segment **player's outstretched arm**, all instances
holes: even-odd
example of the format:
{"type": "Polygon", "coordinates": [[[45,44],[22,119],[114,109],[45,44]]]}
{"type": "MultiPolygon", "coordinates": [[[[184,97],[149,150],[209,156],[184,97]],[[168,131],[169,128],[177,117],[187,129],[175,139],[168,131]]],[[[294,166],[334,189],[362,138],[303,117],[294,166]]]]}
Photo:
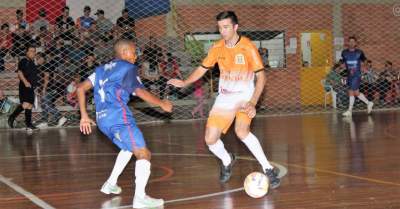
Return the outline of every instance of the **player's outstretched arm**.
{"type": "Polygon", "coordinates": [[[163,110],[167,112],[171,112],[172,110],[172,103],[168,100],[162,100],[155,96],[153,94],[142,88],[139,88],[135,89],[135,91],[136,96],[137,96],[148,103],[153,105],[160,106],[163,110]]]}
{"type": "Polygon", "coordinates": [[[86,92],[93,88],[91,81],[87,80],[81,83],[80,83],[77,89],[77,94],[80,110],[81,115],[80,126],[80,131],[84,134],[90,134],[91,132],[91,125],[95,125],[95,123],[88,115],[86,107],[86,92]]]}
{"type": "Polygon", "coordinates": [[[185,87],[191,84],[201,78],[201,77],[209,70],[201,66],[199,66],[186,80],[174,79],[173,79],[170,80],[166,83],[172,85],[179,88],[185,87]]]}

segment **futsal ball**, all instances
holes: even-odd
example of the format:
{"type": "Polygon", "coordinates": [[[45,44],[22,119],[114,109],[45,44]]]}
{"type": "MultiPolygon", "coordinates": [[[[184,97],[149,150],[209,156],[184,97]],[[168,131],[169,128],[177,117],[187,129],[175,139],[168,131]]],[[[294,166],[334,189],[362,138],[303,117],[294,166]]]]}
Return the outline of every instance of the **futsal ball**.
{"type": "Polygon", "coordinates": [[[262,197],[267,194],[269,187],[269,181],[268,177],[264,174],[259,172],[251,172],[246,178],[244,182],[244,187],[245,191],[249,196],[254,198],[258,198],[262,197]]]}

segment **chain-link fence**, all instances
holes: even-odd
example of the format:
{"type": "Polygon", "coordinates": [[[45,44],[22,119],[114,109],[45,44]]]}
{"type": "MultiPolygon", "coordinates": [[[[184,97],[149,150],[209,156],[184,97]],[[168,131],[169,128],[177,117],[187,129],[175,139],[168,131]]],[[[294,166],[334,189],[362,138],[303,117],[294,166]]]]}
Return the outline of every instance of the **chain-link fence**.
{"type": "MultiPolygon", "coordinates": [[[[334,109],[347,109],[348,101],[346,82],[348,74],[344,64],[340,63],[341,53],[347,47],[349,35],[357,37],[358,47],[363,50],[368,60],[363,68],[360,90],[367,98],[375,103],[375,108],[398,107],[400,95],[398,70],[400,49],[400,5],[394,0],[299,0],[264,0],[213,0],[153,0],[149,1],[131,0],[20,0],[16,1],[0,1],[1,44],[0,65],[1,111],[6,114],[11,112],[14,103],[18,103],[18,90],[19,80],[16,70],[26,54],[26,45],[35,46],[37,54],[35,61],[38,69],[34,113],[36,124],[43,122],[53,126],[68,119],[66,125],[77,124],[79,117],[76,94],[76,85],[90,75],[98,65],[105,63],[113,57],[113,42],[120,38],[133,39],[137,44],[138,63],[141,78],[146,88],[159,97],[171,99],[175,106],[172,114],[166,114],[136,98],[132,98],[132,107],[136,118],[139,122],[201,118],[206,118],[217,92],[219,72],[217,66],[191,87],[179,89],[166,85],[167,80],[173,78],[185,78],[199,65],[214,41],[220,39],[216,25],[215,15],[224,10],[234,10],[239,18],[239,30],[241,34],[250,38],[258,48],[264,63],[267,80],[264,92],[258,104],[258,114],[274,114],[330,111],[334,109]],[[54,108],[60,111],[61,115],[56,112],[54,108]]],[[[355,108],[366,109],[362,102],[356,101],[355,108]]],[[[88,105],[93,111],[93,99],[88,94],[88,105]]],[[[19,126],[24,126],[21,117],[19,126]]]]}

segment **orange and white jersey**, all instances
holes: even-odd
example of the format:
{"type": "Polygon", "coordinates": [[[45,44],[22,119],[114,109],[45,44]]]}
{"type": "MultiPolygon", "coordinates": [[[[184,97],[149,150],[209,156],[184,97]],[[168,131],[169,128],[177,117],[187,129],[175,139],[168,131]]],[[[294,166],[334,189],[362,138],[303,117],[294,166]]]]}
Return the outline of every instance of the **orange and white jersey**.
{"type": "Polygon", "coordinates": [[[219,91],[220,94],[243,93],[248,93],[252,94],[254,90],[254,78],[255,72],[265,69],[264,68],[261,57],[255,45],[246,37],[241,36],[239,39],[237,44],[233,47],[227,47],[224,40],[221,40],[215,43],[209,51],[207,57],[202,61],[202,66],[209,69],[213,67],[217,62],[220,70],[219,91]]]}

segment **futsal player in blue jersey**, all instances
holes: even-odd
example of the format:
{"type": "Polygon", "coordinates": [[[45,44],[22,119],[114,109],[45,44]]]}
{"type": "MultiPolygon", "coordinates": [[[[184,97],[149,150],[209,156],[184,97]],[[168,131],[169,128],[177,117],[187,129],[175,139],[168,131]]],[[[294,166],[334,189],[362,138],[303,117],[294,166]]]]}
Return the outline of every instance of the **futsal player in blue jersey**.
{"type": "Polygon", "coordinates": [[[130,95],[133,94],[151,104],[160,106],[164,111],[171,112],[172,108],[171,102],[167,100],[162,100],[145,90],[138,76],[137,67],[134,63],[136,59],[135,49],[135,45],[132,41],[126,40],[120,40],[114,45],[115,57],[117,58],[104,65],[97,67],[95,71],[86,81],[82,82],[78,88],[78,96],[81,115],[80,130],[85,134],[91,134],[91,125],[96,124],[89,117],[86,108],[86,100],[85,93],[93,87],[96,111],[96,121],[99,129],[116,145],[121,149],[117,157],[114,167],[110,176],[106,182],[102,185],[101,192],[108,194],[119,194],[122,190],[117,184],[117,180],[134,153],[136,158],[135,173],[135,191],[133,201],[133,208],[142,208],[163,206],[164,202],[162,199],[156,199],[146,195],[145,190],[150,174],[150,161],[151,153],[147,147],[142,134],[136,124],[134,117],[127,104],[129,100],[130,95]]]}
{"type": "Polygon", "coordinates": [[[357,39],[352,35],[349,39],[349,48],[342,51],[342,58],[345,64],[346,68],[348,72],[347,83],[349,95],[349,106],[347,111],[343,113],[343,116],[349,117],[352,116],[352,111],[355,100],[355,96],[356,96],[367,105],[367,110],[368,114],[371,113],[374,104],[367,99],[364,94],[359,92],[360,85],[361,79],[361,69],[362,65],[367,59],[363,51],[357,48],[357,39]]]}

